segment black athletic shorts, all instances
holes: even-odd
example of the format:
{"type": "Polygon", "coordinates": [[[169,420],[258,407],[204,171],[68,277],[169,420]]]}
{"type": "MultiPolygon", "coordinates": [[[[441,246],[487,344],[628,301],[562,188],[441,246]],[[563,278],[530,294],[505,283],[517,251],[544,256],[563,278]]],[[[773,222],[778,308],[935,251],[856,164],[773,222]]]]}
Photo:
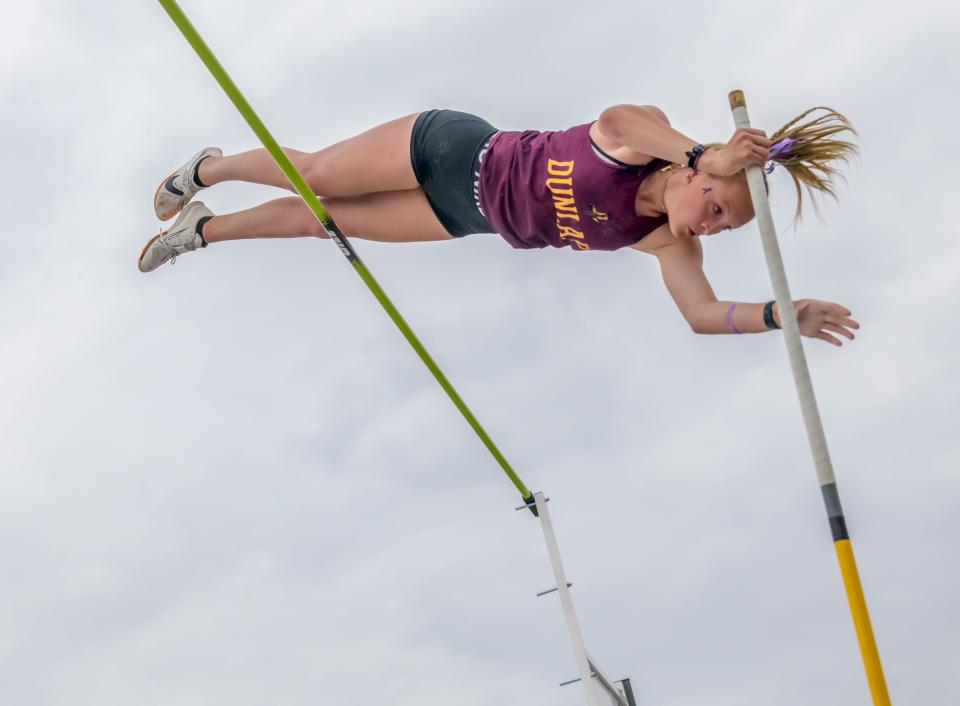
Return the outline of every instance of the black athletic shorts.
{"type": "Polygon", "coordinates": [[[493,233],[492,228],[480,210],[476,189],[482,152],[491,137],[498,131],[488,121],[471,114],[449,110],[430,110],[420,114],[414,124],[411,140],[411,159],[415,175],[438,219],[452,236],[459,237],[474,233],[493,233]]]}

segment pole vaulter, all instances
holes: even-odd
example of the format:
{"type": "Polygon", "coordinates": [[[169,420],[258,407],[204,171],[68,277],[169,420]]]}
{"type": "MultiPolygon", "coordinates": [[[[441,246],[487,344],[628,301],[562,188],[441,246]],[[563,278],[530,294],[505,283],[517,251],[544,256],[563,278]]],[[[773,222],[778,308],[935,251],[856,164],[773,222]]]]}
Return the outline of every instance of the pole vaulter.
{"type": "MultiPolygon", "coordinates": [[[[633,700],[628,687],[617,694],[606,678],[586,655],[572,609],[558,554],[552,550],[552,529],[542,494],[534,495],[521,480],[359,257],[328,211],[253,110],[175,0],[158,0],[231,100],[326,232],[348,260],[520,493],[526,508],[541,518],[558,585],[555,590],[561,594],[588,702],[591,706],[597,702],[588,683],[596,679],[617,703],[626,705],[633,700]]],[[[800,340],[797,318],[787,285],[760,166],[746,166],[747,179],[766,254],[793,371],[839,561],[875,706],[889,706],[890,702],[852,550],[800,340]]],[[[737,128],[750,127],[743,93],[735,90],[729,97],[737,128]]]]}

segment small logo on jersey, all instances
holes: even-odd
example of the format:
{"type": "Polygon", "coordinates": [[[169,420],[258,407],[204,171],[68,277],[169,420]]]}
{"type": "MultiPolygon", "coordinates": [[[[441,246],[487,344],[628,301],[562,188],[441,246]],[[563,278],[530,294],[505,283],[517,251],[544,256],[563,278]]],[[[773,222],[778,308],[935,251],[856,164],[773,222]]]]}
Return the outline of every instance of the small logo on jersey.
{"type": "Polygon", "coordinates": [[[609,214],[602,212],[598,210],[595,204],[590,204],[590,215],[593,221],[598,223],[605,222],[609,220],[609,214]]]}

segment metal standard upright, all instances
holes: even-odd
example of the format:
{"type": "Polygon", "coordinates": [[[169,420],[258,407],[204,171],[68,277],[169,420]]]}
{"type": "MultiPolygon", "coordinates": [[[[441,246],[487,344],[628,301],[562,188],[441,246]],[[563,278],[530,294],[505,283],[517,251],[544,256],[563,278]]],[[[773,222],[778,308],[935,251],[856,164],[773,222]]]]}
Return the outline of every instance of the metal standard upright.
{"type": "Polygon", "coordinates": [[[556,538],[548,506],[548,500],[542,492],[536,492],[534,496],[557,588],[538,594],[543,595],[556,591],[559,595],[564,616],[580,675],[579,679],[564,683],[564,685],[580,681],[583,686],[588,706],[600,706],[600,697],[605,694],[617,706],[635,706],[632,690],[628,679],[622,680],[620,689],[610,680],[589,656],[585,648],[574,609],[570,588],[562,563],[556,538]]]}
{"type": "MultiPolygon", "coordinates": [[[[890,700],[840,500],[833,470],[801,340],[760,167],[751,166],[746,169],[748,182],[782,325],[783,332],[820,485],[871,693],[875,706],[890,706],[890,700]]],[[[730,105],[737,128],[750,126],[744,94],[738,90],[729,94],[730,105]]]]}

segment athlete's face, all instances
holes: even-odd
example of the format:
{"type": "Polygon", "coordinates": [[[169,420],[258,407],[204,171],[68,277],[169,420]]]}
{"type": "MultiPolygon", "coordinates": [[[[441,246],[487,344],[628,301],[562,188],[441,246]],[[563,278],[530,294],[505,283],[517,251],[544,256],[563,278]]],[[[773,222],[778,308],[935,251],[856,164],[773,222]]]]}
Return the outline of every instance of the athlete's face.
{"type": "Polygon", "coordinates": [[[671,232],[677,238],[686,239],[703,235],[713,235],[723,231],[738,228],[752,220],[754,214],[746,180],[739,176],[723,178],[686,169],[681,173],[671,178],[664,196],[671,232]]]}

